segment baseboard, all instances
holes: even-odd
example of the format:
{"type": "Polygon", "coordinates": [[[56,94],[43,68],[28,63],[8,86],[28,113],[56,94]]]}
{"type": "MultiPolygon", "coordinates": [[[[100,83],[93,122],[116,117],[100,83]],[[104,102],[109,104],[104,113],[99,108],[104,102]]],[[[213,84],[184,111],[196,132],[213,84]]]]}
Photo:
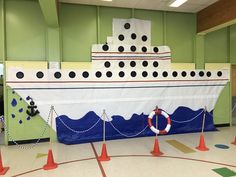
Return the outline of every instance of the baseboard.
{"type": "MultiPolygon", "coordinates": [[[[18,144],[26,144],[35,143],[39,140],[37,139],[33,139],[29,140],[26,140],[14,141],[18,144]]],[[[40,139],[39,143],[42,142],[49,142],[50,138],[44,138],[40,139]]],[[[8,141],[8,145],[16,145],[14,142],[10,141],[8,141]]]]}
{"type": "Polygon", "coordinates": [[[220,124],[214,125],[217,127],[227,127],[231,125],[228,123],[224,123],[226,124],[220,124]]]}

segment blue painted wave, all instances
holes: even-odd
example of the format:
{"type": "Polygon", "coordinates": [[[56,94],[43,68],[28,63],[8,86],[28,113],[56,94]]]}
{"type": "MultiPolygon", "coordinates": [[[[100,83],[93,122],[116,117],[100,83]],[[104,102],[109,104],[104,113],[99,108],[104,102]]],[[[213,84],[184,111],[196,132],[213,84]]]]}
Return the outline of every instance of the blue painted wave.
{"type": "MultiPolygon", "coordinates": [[[[65,115],[62,115],[56,118],[57,135],[59,142],[66,144],[76,144],[89,142],[102,141],[103,131],[103,121],[99,121],[91,130],[84,133],[77,133],[72,131],[67,128],[69,127],[76,131],[82,131],[87,129],[94,125],[100,118],[97,114],[90,110],[85,116],[80,119],[75,120],[71,119],[65,115]],[[64,126],[65,123],[68,127],[64,126]]],[[[170,115],[172,122],[172,126],[170,132],[167,134],[188,133],[193,132],[197,132],[201,131],[202,123],[204,114],[202,109],[195,111],[185,107],[179,107],[174,113],[170,115]],[[194,119],[192,118],[197,117],[194,119]]],[[[139,114],[133,114],[129,120],[125,120],[122,116],[116,115],[112,116],[112,124],[122,133],[128,136],[132,136],[142,131],[148,124],[147,119],[149,115],[139,114]]],[[[106,140],[117,139],[121,139],[126,138],[114,129],[110,123],[106,121],[106,140]]],[[[214,125],[212,116],[207,113],[206,118],[204,131],[215,131],[216,129],[214,125]]],[[[158,129],[165,129],[166,125],[166,119],[162,115],[158,115],[158,129]]],[[[136,137],[152,136],[155,135],[148,127],[143,132],[136,137]]],[[[151,122],[156,125],[155,119],[151,122]]]]}

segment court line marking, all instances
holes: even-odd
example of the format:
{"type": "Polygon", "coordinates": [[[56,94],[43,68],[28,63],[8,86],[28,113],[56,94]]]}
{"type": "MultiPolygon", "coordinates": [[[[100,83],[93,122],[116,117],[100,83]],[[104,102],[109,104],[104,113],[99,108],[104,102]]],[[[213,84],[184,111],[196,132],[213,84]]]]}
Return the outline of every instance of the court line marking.
{"type": "MultiPolygon", "coordinates": [[[[197,159],[181,157],[171,156],[161,156],[155,157],[151,155],[114,155],[109,157],[113,158],[117,158],[130,157],[143,157],[160,158],[168,158],[175,159],[186,160],[199,162],[212,164],[224,166],[236,168],[236,165],[227,164],[223,163],[210,161],[197,159]]],[[[60,165],[71,163],[78,162],[82,161],[93,160],[97,159],[97,157],[91,157],[93,158],[88,158],[75,160],[71,161],[67,161],[59,163],[57,164],[60,165]]],[[[36,171],[43,170],[43,168],[38,168],[33,170],[32,170],[24,172],[25,173],[16,174],[18,175],[13,175],[13,177],[15,177],[22,176],[22,175],[31,173],[36,171]]],[[[91,146],[95,149],[94,145],[91,146]]]]}
{"type": "Polygon", "coordinates": [[[101,163],[98,159],[98,155],[93,143],[90,143],[92,147],[94,153],[98,164],[101,171],[103,177],[107,177],[104,169],[101,163]]]}

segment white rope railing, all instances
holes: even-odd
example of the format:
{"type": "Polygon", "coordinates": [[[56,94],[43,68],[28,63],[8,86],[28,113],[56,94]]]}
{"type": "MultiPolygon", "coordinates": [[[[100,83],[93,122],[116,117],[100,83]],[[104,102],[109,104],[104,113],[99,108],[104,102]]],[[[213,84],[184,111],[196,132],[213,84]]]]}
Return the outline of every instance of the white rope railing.
{"type": "Polygon", "coordinates": [[[204,111],[203,109],[200,113],[191,119],[184,121],[179,121],[171,119],[172,122],[179,123],[187,123],[192,121],[198,118],[204,111]]]}
{"type": "Polygon", "coordinates": [[[85,130],[76,130],[68,126],[60,117],[55,110],[54,108],[54,111],[57,116],[57,117],[64,126],[69,130],[77,134],[80,134],[85,133],[93,129],[101,120],[100,117],[92,126],[85,130]]]}
{"type": "MultiPolygon", "coordinates": [[[[67,125],[60,117],[55,110],[56,109],[52,110],[56,113],[57,117],[64,126],[69,130],[75,133],[80,134],[85,133],[89,131],[95,127],[100,121],[102,116],[106,115],[105,116],[105,120],[109,122],[113,129],[121,135],[128,138],[132,138],[138,136],[145,131],[148,127],[148,125],[143,128],[145,129],[143,129],[139,132],[133,135],[128,135],[121,132],[110,120],[105,112],[104,111],[102,115],[92,126],[85,130],[76,130],[67,125]]],[[[184,121],[180,121],[174,120],[173,119],[170,121],[177,123],[187,123],[192,121],[196,119],[203,113],[204,113],[204,108],[202,111],[192,118],[188,120],[184,121]]]]}
{"type": "MultiPolygon", "coordinates": [[[[112,122],[110,121],[108,121],[115,130],[121,135],[127,138],[131,138],[135,137],[139,135],[145,131],[147,129],[148,125],[145,127],[143,127],[145,128],[136,134],[132,135],[127,135],[123,133],[117,128],[116,128],[112,122]]],[[[106,119],[109,120],[109,119],[106,113],[105,112],[106,119]]]]}
{"type": "Polygon", "coordinates": [[[40,136],[38,140],[37,138],[37,141],[30,146],[25,146],[21,145],[13,138],[12,137],[4,120],[4,119],[3,115],[1,119],[3,119],[4,128],[7,134],[9,140],[13,142],[16,146],[17,144],[17,147],[21,149],[28,150],[32,149],[38,145],[38,144],[44,135],[46,131],[46,130],[48,127],[49,120],[50,118],[50,114],[52,110],[53,109],[50,109],[47,120],[45,124],[44,128],[41,135],[40,136]]]}
{"type": "Polygon", "coordinates": [[[233,113],[236,107],[236,103],[235,103],[232,109],[232,113],[233,113]]]}

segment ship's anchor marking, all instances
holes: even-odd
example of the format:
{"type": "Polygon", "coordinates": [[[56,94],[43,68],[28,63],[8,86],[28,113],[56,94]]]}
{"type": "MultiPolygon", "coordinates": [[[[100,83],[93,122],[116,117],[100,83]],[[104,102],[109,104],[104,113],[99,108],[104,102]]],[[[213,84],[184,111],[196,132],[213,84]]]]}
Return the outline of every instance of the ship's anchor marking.
{"type": "Polygon", "coordinates": [[[26,111],[27,114],[32,117],[37,115],[38,113],[39,115],[39,111],[36,109],[37,107],[35,104],[35,103],[32,98],[30,98],[31,102],[30,100],[30,105],[26,108],[30,109],[26,111]]]}

